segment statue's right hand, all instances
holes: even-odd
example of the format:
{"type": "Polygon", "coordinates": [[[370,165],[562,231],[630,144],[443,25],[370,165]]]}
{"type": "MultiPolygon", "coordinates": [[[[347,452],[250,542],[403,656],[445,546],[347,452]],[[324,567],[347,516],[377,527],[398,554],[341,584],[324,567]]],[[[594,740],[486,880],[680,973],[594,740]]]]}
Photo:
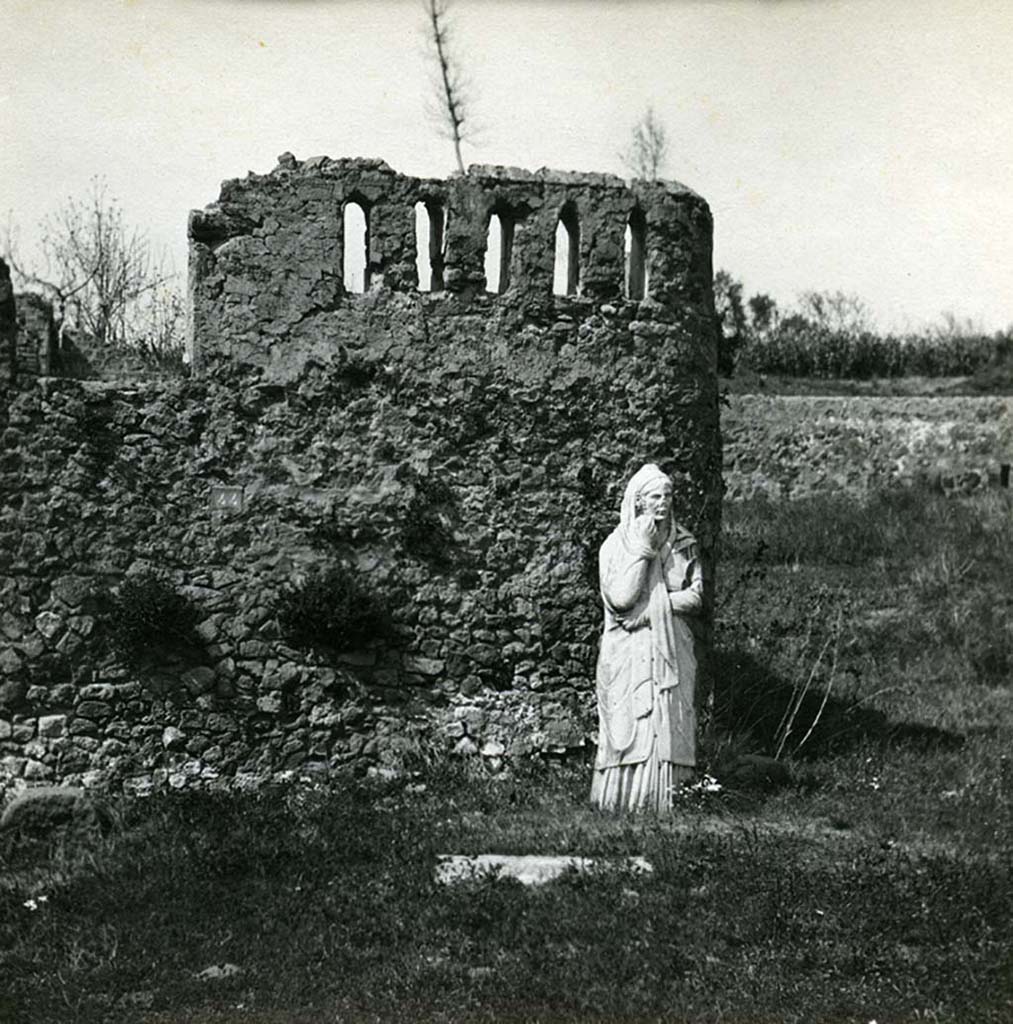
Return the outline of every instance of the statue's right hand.
{"type": "Polygon", "coordinates": [[[658,521],[651,514],[643,513],[635,518],[633,531],[636,538],[652,551],[656,551],[660,545],[663,534],[658,521]]]}

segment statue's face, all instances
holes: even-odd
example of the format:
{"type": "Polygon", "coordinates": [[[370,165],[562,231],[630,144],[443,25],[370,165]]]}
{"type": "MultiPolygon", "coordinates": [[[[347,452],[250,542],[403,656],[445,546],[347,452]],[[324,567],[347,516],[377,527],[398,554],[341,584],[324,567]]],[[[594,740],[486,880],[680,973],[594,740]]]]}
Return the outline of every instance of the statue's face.
{"type": "Polygon", "coordinates": [[[650,484],[639,493],[637,500],[637,512],[649,515],[656,520],[663,520],[670,515],[672,504],[672,493],[670,485],[662,481],[650,484]]]}

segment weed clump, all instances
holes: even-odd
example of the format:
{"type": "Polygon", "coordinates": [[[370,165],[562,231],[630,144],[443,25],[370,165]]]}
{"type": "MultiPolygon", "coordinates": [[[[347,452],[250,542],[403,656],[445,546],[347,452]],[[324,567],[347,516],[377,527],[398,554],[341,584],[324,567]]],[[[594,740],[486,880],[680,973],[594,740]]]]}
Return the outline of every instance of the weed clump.
{"type": "Polygon", "coordinates": [[[442,480],[430,478],[415,478],[414,483],[414,494],[405,507],[399,531],[401,541],[406,551],[416,557],[442,567],[449,565],[454,539],[445,510],[453,505],[454,496],[450,487],[442,480]]]}
{"type": "Polygon", "coordinates": [[[109,618],[112,643],[121,655],[133,659],[154,647],[188,648],[195,645],[196,639],[194,632],[199,616],[198,610],[187,597],[179,593],[165,575],[153,571],[126,578],[112,599],[109,618]]]}
{"type": "Polygon", "coordinates": [[[278,618],[281,629],[292,642],[305,646],[323,646],[344,651],[362,648],[389,632],[389,616],[379,597],[367,588],[353,570],[340,563],[312,572],[302,581],[285,589],[279,598],[278,618]]]}

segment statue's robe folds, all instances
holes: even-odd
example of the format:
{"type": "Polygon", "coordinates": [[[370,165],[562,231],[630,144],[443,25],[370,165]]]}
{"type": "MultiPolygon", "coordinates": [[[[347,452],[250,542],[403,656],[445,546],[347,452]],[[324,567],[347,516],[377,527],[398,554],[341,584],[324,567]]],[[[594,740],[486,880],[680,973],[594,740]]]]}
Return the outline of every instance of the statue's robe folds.
{"type": "Polygon", "coordinates": [[[693,538],[673,522],[666,540],[655,553],[638,540],[628,526],[620,526],[606,540],[600,549],[599,566],[605,621],[596,679],[599,716],[599,742],[591,793],[592,802],[603,808],[641,810],[663,813],[671,808],[674,791],[694,774],[696,724],[694,700],[696,666],[691,629],[682,616],[698,611],[702,603],[703,580],[693,538]]]}

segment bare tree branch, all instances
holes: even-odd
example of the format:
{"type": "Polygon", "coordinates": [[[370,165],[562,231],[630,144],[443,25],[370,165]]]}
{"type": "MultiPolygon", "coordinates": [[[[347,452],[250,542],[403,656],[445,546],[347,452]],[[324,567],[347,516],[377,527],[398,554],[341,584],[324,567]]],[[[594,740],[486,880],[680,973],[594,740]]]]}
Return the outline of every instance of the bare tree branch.
{"type": "Polygon", "coordinates": [[[451,32],[448,22],[449,0],[425,0],[425,10],[427,21],[427,33],[438,72],[436,87],[438,101],[437,110],[444,132],[453,144],[458,168],[463,175],[465,170],[460,145],[468,136],[470,113],[465,81],[459,63],[452,51],[451,32]]]}
{"type": "Polygon", "coordinates": [[[68,199],[61,208],[41,222],[39,240],[41,269],[28,268],[17,254],[12,231],[8,227],[1,248],[21,285],[42,292],[52,301],[61,343],[68,329],[80,330],[105,347],[151,348],[153,336],[161,339],[155,347],[162,351],[172,346],[182,354],[181,299],[174,275],[160,259],[154,259],[147,235],[136,228],[128,228],[117,202],[109,196],[105,182],[95,178],[88,196],[68,199]]]}
{"type": "Polygon", "coordinates": [[[648,106],[644,114],[632,130],[630,142],[626,151],[619,156],[621,160],[634,177],[653,181],[660,177],[668,159],[669,143],[666,129],[657,118],[652,107],[648,106]]]}

